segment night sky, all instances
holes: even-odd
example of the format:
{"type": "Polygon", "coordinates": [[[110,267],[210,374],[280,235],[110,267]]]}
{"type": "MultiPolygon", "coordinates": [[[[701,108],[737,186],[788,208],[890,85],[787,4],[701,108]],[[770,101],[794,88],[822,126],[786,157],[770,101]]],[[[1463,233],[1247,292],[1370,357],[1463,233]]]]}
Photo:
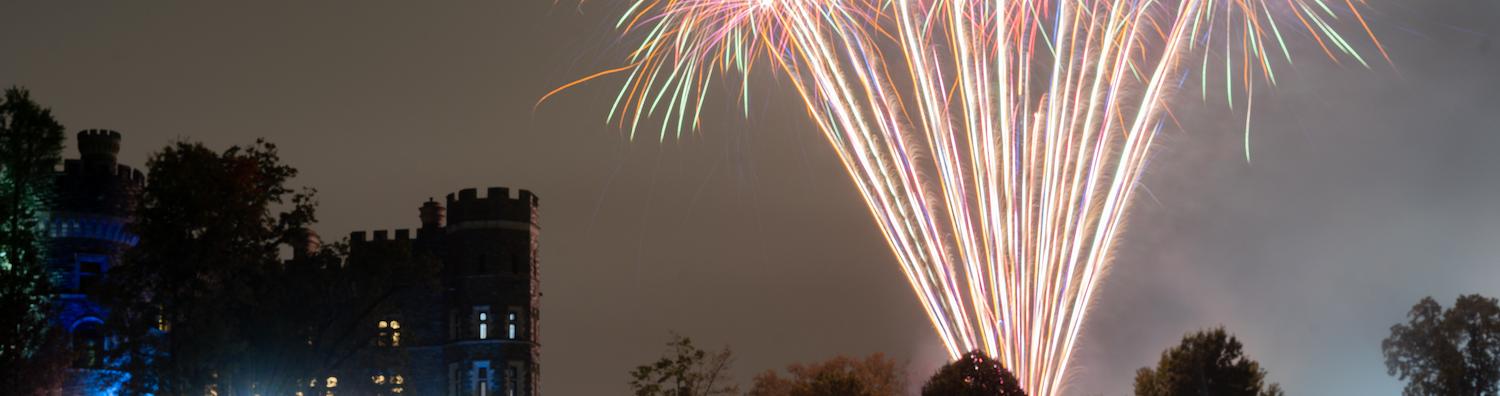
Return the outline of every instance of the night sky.
{"type": "MultiPolygon", "coordinates": [[[[783,81],[756,75],[748,120],[727,90],[709,99],[702,131],[679,139],[629,139],[604,120],[619,80],[604,80],[566,92],[533,111],[539,96],[578,77],[620,65],[629,47],[612,33],[619,1],[500,0],[456,2],[365,1],[353,2],[8,2],[0,6],[0,84],[24,85],[70,129],[112,128],[125,134],[122,162],[142,167],[149,152],[182,138],[221,148],[265,137],[280,145],[285,160],[303,171],[294,183],[320,190],[320,233],[333,240],[360,229],[416,228],[419,203],[467,187],[507,186],[532,190],[540,196],[542,233],[542,386],[551,396],[624,394],[629,368],[656,358],[671,330],[736,352],[735,373],[745,386],[754,373],[801,361],[883,352],[908,362],[913,384],[919,384],[946,356],[850,181],[783,81]]],[[[1379,343],[1417,300],[1430,294],[1447,306],[1460,293],[1500,294],[1500,47],[1500,2],[1489,0],[1371,0],[1369,16],[1395,61],[1367,70],[1349,61],[1335,65],[1305,47],[1295,66],[1284,68],[1276,90],[1259,89],[1251,139],[1252,163],[1245,162],[1241,111],[1183,92],[1174,109],[1183,124],[1159,138],[1113,264],[1083,335],[1068,395],[1128,395],[1134,373],[1189,331],[1224,324],[1292,395],[1398,395],[1401,384],[1385,374],[1379,343]]]]}

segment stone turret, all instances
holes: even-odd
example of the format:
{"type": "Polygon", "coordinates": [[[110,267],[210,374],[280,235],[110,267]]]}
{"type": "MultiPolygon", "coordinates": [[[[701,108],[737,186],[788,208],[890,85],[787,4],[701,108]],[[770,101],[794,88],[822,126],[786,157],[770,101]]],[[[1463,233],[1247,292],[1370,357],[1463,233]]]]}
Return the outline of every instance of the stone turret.
{"type": "Polygon", "coordinates": [[[88,167],[102,167],[111,168],[117,164],[117,158],[121,145],[121,134],[117,131],[98,129],[82,130],[77,134],[78,148],[81,155],[81,159],[88,167]]]}
{"type": "Polygon", "coordinates": [[[130,229],[134,206],[145,185],[146,176],[140,171],[118,162],[122,134],[109,130],[84,130],[77,133],[78,159],[65,159],[63,169],[55,175],[56,193],[49,203],[47,220],[49,268],[59,294],[54,297],[52,318],[59,330],[66,332],[73,349],[79,355],[60,394],[110,394],[120,379],[103,358],[106,341],[101,330],[108,315],[107,308],[97,302],[99,286],[112,268],[120,265],[124,252],[137,244],[140,239],[130,229]]]}
{"type": "Polygon", "coordinates": [[[77,147],[81,158],[64,160],[64,170],[57,177],[57,194],[53,210],[57,212],[81,213],[90,215],[114,217],[123,219],[129,217],[137,197],[145,185],[146,177],[141,171],[117,162],[121,143],[121,133],[109,130],[92,129],[80,131],[77,135],[77,147]]]}

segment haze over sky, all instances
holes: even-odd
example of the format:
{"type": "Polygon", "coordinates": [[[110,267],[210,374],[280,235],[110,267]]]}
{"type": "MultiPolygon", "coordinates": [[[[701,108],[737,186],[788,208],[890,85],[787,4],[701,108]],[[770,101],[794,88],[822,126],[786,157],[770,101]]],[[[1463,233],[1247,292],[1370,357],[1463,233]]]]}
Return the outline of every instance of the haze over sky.
{"type": "MultiPolygon", "coordinates": [[[[672,330],[710,346],[730,345],[736,351],[735,373],[745,385],[755,372],[833,356],[883,352],[910,362],[913,383],[920,383],[946,356],[850,182],[783,82],[759,75],[747,120],[725,90],[710,99],[701,133],[660,142],[650,137],[631,141],[603,120],[619,80],[604,80],[568,92],[532,111],[537,97],[578,77],[621,64],[628,46],[612,35],[620,1],[537,0],[382,2],[260,2],[7,2],[0,6],[0,84],[25,86],[71,130],[108,127],[125,133],[123,163],[142,167],[149,152],[183,137],[221,148],[266,137],[280,145],[285,160],[303,170],[296,182],[321,190],[320,233],[332,240],[356,230],[416,227],[419,203],[466,187],[507,186],[535,191],[542,202],[542,384],[548,395],[623,395],[629,368],[655,358],[672,330]]],[[[1251,144],[1253,162],[1246,164],[1240,118],[1218,101],[1182,95],[1175,111],[1184,124],[1159,138],[1114,263],[1083,335],[1068,395],[1128,395],[1133,374],[1188,331],[1224,324],[1292,395],[1398,395],[1401,384],[1386,375],[1378,343],[1418,299],[1429,294],[1448,305],[1460,293],[1500,294],[1500,52],[1494,49],[1500,3],[1490,0],[1372,0],[1368,14],[1396,63],[1368,70],[1304,51],[1294,67],[1283,68],[1278,89],[1258,91],[1251,144]]]]}

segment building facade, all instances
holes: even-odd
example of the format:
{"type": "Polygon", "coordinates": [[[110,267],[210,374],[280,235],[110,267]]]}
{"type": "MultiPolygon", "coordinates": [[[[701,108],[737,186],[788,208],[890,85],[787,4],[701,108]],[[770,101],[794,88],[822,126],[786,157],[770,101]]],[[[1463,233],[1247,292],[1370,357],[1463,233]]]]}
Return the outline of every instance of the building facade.
{"type": "Polygon", "coordinates": [[[406,296],[402,299],[417,302],[373,320],[383,334],[394,334],[400,345],[407,353],[402,385],[404,392],[420,395],[534,396],[540,394],[540,328],[538,252],[538,199],[529,191],[497,187],[487,189],[482,197],[477,189],[465,189],[447,196],[444,204],[430,200],[419,207],[420,228],[414,233],[409,230],[354,232],[350,235],[351,258],[358,256],[358,251],[380,244],[409,248],[415,256],[431,257],[441,263],[441,289],[428,295],[406,296]]]}

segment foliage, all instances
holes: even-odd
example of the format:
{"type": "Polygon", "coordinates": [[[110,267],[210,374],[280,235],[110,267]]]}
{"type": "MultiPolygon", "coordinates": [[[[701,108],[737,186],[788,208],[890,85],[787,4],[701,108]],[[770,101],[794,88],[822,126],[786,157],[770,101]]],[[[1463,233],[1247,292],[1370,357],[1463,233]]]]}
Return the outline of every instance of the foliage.
{"type": "Polygon", "coordinates": [[[67,360],[58,356],[64,353],[65,343],[56,341],[59,337],[49,334],[48,313],[52,291],[45,260],[45,237],[42,222],[46,203],[52,194],[54,169],[59,162],[64,138],[63,127],[52,116],[49,110],[32,101],[25,89],[11,88],[4,91],[4,101],[0,105],[0,389],[27,394],[47,381],[38,382],[37,371],[54,371],[67,360]]]}
{"type": "Polygon", "coordinates": [[[904,370],[899,368],[895,362],[881,354],[877,353],[861,360],[842,356],[838,356],[823,362],[808,364],[792,364],[787,369],[789,378],[782,378],[774,371],[766,371],[755,378],[749,396],[894,396],[902,394],[905,390],[904,370]]]}
{"type": "MultiPolygon", "coordinates": [[[[246,309],[255,307],[254,295],[277,263],[277,247],[281,231],[301,224],[280,224],[271,214],[273,204],[283,203],[290,192],[284,185],[297,171],[280,163],[273,145],[262,142],[247,148],[235,147],[219,154],[199,144],[178,142],[153,155],[147,163],[151,179],[140,197],[134,226],[141,241],[110,274],[107,305],[112,308],[109,324],[122,341],[116,352],[125,369],[132,374],[126,390],[138,393],[178,394],[201,393],[212,384],[239,381],[237,370],[228,366],[238,357],[251,352],[250,331],[261,327],[246,309]]],[[[311,211],[312,207],[294,207],[293,211],[311,211]]]]}
{"type": "Polygon", "coordinates": [[[69,341],[67,332],[56,329],[44,333],[38,353],[18,367],[7,367],[4,372],[6,385],[13,388],[7,388],[7,395],[26,396],[55,396],[57,390],[62,388],[69,379],[69,371],[73,366],[76,353],[69,349],[69,341]]]}
{"type": "Polygon", "coordinates": [[[1389,375],[1397,376],[1407,382],[1402,395],[1409,396],[1442,395],[1497,395],[1497,384],[1500,380],[1500,306],[1496,299],[1475,295],[1459,296],[1451,309],[1446,310],[1430,297],[1424,298],[1410,309],[1408,323],[1391,326],[1391,335],[1381,343],[1389,375]]]}
{"type": "Polygon", "coordinates": [[[639,366],[631,372],[630,385],[635,396],[697,396],[730,395],[738,392],[739,387],[729,384],[728,373],[733,358],[731,350],[727,347],[716,353],[707,352],[694,346],[689,338],[673,334],[666,353],[654,363],[639,366]]]}
{"type": "Polygon", "coordinates": [[[1265,384],[1264,378],[1267,373],[1257,362],[1244,356],[1242,344],[1221,327],[1210,330],[1196,332],[1185,336],[1179,346],[1170,348],[1163,352],[1156,368],[1143,367],[1137,371],[1134,386],[1136,396],[1279,396],[1283,394],[1278,384],[1265,384]]]}
{"type": "Polygon", "coordinates": [[[922,388],[922,396],[1026,396],[1013,374],[998,362],[978,351],[974,351],[966,354],[939,369],[922,388]]]}
{"type": "MultiPolygon", "coordinates": [[[[221,394],[289,394],[309,381],[355,366],[363,359],[384,359],[395,350],[374,351],[375,323],[374,317],[400,289],[429,284],[436,267],[411,257],[407,251],[379,253],[356,266],[344,264],[346,249],[336,243],[299,262],[283,262],[279,256],[280,247],[316,221],[314,191],[295,192],[286,184],[298,171],[282,163],[274,145],[261,141],[216,152],[196,143],[178,142],[153,155],[148,162],[151,179],[139,200],[134,227],[141,241],[109,275],[106,302],[112,309],[107,325],[120,342],[111,358],[132,375],[124,388],[127,393],[168,395],[199,394],[210,388],[221,394]]],[[[362,381],[344,381],[342,389],[362,381]]]]}

